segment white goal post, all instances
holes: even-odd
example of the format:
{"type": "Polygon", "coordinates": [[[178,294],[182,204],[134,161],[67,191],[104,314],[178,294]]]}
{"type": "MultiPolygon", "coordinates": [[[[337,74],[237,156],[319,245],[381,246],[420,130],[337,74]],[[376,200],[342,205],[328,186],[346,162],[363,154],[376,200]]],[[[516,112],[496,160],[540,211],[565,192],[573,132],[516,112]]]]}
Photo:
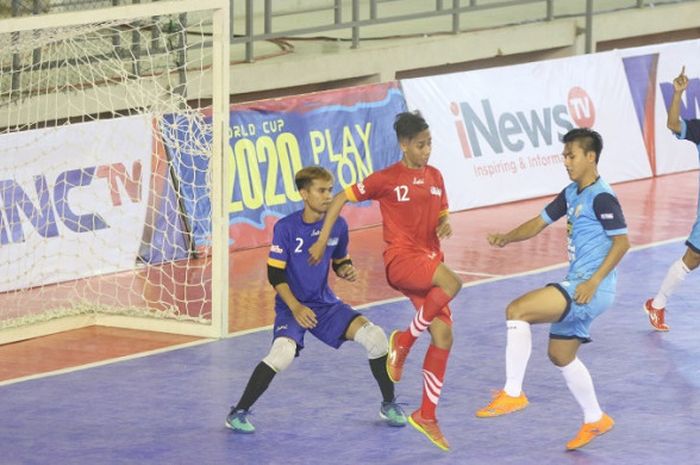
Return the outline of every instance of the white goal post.
{"type": "Polygon", "coordinates": [[[228,170],[229,70],[229,0],[178,0],[0,20],[0,344],[95,324],[206,337],[222,337],[228,333],[229,270],[228,225],[223,184],[228,170]]]}

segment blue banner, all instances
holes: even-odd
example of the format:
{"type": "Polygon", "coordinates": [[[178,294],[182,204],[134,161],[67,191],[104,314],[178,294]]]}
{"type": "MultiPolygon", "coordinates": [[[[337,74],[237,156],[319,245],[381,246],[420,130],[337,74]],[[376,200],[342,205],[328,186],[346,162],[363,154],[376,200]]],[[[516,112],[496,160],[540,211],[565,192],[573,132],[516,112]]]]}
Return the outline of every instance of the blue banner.
{"type": "MultiPolygon", "coordinates": [[[[405,100],[396,82],[266,101],[232,107],[230,117],[229,142],[230,171],[226,174],[225,195],[228,200],[231,244],[237,249],[269,244],[272,226],[275,220],[301,208],[303,204],[294,184],[294,174],[304,166],[320,165],[330,170],[336,178],[335,187],[337,191],[365,178],[370,174],[398,161],[401,155],[393,127],[394,115],[406,110],[405,100]]],[[[195,247],[208,246],[211,234],[210,215],[211,208],[207,178],[209,155],[206,151],[211,135],[203,132],[201,124],[194,124],[191,118],[170,115],[165,117],[162,132],[176,173],[186,215],[191,223],[195,247]]],[[[379,216],[361,211],[371,209],[370,205],[357,205],[343,211],[352,228],[364,226],[369,222],[377,223],[379,216]]]]}

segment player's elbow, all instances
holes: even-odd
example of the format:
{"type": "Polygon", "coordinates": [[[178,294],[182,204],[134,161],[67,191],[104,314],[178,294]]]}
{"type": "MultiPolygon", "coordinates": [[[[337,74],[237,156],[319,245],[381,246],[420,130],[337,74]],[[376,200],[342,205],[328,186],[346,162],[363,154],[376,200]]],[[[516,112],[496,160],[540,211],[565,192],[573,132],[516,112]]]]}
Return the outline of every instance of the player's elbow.
{"type": "Polygon", "coordinates": [[[615,240],[615,244],[619,251],[623,254],[624,254],[630,249],[631,245],[628,237],[625,233],[625,235],[617,236],[615,240]]]}
{"type": "Polygon", "coordinates": [[[622,238],[625,249],[625,251],[629,250],[631,246],[629,239],[627,235],[623,235],[625,236],[622,238]]]}

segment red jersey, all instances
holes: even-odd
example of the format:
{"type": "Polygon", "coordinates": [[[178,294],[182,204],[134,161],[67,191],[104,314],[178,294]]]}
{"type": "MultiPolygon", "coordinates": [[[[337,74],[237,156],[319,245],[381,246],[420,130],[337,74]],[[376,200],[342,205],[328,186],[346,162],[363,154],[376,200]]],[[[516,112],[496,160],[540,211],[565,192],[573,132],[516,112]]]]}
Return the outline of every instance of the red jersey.
{"type": "Polygon", "coordinates": [[[388,264],[396,249],[408,249],[412,251],[440,252],[440,244],[436,231],[439,219],[448,213],[448,203],[443,179],[439,170],[429,165],[419,169],[412,169],[405,166],[401,161],[369,176],[363,181],[344,189],[349,201],[357,202],[371,199],[379,201],[383,222],[383,236],[386,243],[385,260],[388,264]]]}

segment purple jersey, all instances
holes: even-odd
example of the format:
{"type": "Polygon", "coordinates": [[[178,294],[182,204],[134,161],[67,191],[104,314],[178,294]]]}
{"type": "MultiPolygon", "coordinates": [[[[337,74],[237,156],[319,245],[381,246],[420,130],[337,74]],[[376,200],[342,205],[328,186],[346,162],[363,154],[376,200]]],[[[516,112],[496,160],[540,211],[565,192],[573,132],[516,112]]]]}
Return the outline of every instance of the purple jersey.
{"type": "MultiPolygon", "coordinates": [[[[323,220],[313,223],[304,223],[303,218],[303,211],[298,211],[279,220],[274,227],[273,238],[267,262],[269,266],[285,270],[287,278],[287,283],[295,297],[303,304],[312,308],[321,305],[335,304],[339,300],[328,285],[328,277],[331,261],[340,261],[348,257],[348,229],[346,221],[341,217],[334,223],[327,245],[325,253],[318,265],[312,265],[308,263],[309,255],[308,250],[317,240],[323,225],[323,220]]],[[[286,305],[277,294],[276,299],[276,309],[286,308],[286,305]]]]}

